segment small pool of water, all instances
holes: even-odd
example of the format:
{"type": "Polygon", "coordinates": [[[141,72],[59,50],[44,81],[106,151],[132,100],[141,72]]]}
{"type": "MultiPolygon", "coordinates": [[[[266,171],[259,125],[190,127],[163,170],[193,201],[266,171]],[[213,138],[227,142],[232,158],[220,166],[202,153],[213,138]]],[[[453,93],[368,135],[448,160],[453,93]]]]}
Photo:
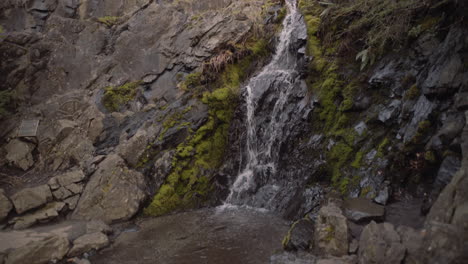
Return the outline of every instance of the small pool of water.
{"type": "Polygon", "coordinates": [[[281,218],[269,212],[245,208],[229,207],[225,208],[213,208],[154,218],[143,218],[136,221],[138,227],[129,232],[123,232],[116,239],[111,247],[100,252],[89,259],[94,264],[143,264],[147,263],[182,264],[214,263],[235,264],[241,263],[246,264],[269,263],[270,256],[281,250],[281,242],[289,227],[289,223],[281,218]]]}

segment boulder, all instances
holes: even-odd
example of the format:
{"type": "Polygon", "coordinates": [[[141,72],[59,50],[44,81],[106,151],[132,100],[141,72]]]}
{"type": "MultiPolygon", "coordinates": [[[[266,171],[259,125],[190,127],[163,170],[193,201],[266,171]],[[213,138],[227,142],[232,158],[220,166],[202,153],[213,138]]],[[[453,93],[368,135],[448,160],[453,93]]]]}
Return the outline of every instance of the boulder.
{"type": "Polygon", "coordinates": [[[12,204],[8,198],[6,196],[3,189],[0,189],[0,222],[6,219],[9,213],[12,209],[13,208],[12,204]]]}
{"type": "Polygon", "coordinates": [[[294,223],[288,232],[287,236],[283,239],[283,248],[286,250],[296,250],[300,249],[302,250],[306,250],[310,249],[312,241],[313,243],[314,227],[313,222],[308,219],[301,219],[294,223]]]}
{"type": "Polygon", "coordinates": [[[87,234],[80,237],[73,241],[73,246],[69,252],[68,251],[68,256],[79,256],[93,249],[98,250],[109,245],[109,241],[108,237],[104,234],[100,232],[94,232],[96,233],[87,234]]]}
{"type": "Polygon", "coordinates": [[[25,142],[18,139],[14,139],[8,143],[5,147],[7,153],[6,158],[7,161],[14,166],[20,168],[25,171],[32,167],[34,165],[34,161],[32,153],[35,148],[35,145],[30,143],[25,142]]]}
{"type": "Polygon", "coordinates": [[[385,211],[384,206],[378,205],[374,203],[370,200],[363,198],[352,198],[345,201],[343,205],[346,217],[352,221],[357,223],[358,222],[373,220],[383,220],[384,215],[385,211]]]}
{"type": "Polygon", "coordinates": [[[65,203],[61,202],[54,202],[47,205],[43,208],[35,212],[27,214],[26,215],[14,218],[10,223],[14,224],[13,228],[16,230],[20,229],[24,229],[29,227],[39,222],[44,223],[52,220],[58,217],[60,213],[65,207],[65,203]]]}
{"type": "Polygon", "coordinates": [[[378,224],[373,221],[365,227],[361,235],[359,243],[359,263],[362,264],[374,263],[385,264],[400,264],[405,256],[405,248],[401,241],[400,235],[396,231],[393,225],[389,223],[378,224]]]}
{"type": "Polygon", "coordinates": [[[401,238],[401,242],[405,247],[406,249],[405,264],[416,264],[421,263],[422,256],[420,254],[424,235],[424,231],[418,231],[410,227],[404,226],[399,226],[396,230],[401,238]]]}
{"type": "Polygon", "coordinates": [[[61,260],[67,253],[69,249],[69,242],[67,238],[62,236],[51,236],[37,241],[33,241],[27,244],[22,247],[15,249],[8,254],[5,260],[5,264],[45,264],[51,261],[61,260]]]}
{"type": "Polygon", "coordinates": [[[324,255],[343,256],[348,254],[348,230],[347,219],[343,214],[341,209],[333,203],[331,203],[319,209],[319,214],[315,226],[314,249],[320,254],[324,255]]]}
{"type": "Polygon", "coordinates": [[[27,211],[41,206],[52,200],[52,194],[48,185],[42,185],[35,187],[31,188],[27,188],[20,191],[11,196],[11,199],[17,213],[21,214],[27,211]]]}
{"type": "Polygon", "coordinates": [[[348,256],[344,256],[339,258],[337,257],[332,257],[324,259],[320,259],[314,264],[356,264],[358,260],[356,255],[350,255],[348,256]]]}
{"type": "Polygon", "coordinates": [[[107,157],[104,161],[100,163],[98,169],[91,177],[84,190],[72,217],[74,219],[101,220],[107,223],[122,220],[127,220],[137,213],[141,203],[146,198],[144,177],[141,173],[128,169],[123,159],[114,154],[107,157]]]}
{"type": "Polygon", "coordinates": [[[64,200],[64,201],[67,205],[68,209],[73,210],[77,207],[76,206],[78,203],[80,196],[81,195],[76,195],[72,196],[64,200]]]}

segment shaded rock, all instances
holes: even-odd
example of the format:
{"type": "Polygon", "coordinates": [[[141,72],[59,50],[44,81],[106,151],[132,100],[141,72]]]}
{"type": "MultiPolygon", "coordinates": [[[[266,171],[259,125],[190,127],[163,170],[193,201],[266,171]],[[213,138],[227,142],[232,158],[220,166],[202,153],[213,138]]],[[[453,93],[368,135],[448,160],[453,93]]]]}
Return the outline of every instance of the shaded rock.
{"type": "Polygon", "coordinates": [[[88,260],[84,258],[82,259],[78,258],[74,258],[70,260],[67,260],[73,264],[90,264],[92,263],[88,260]]]}
{"type": "Polygon", "coordinates": [[[315,263],[317,259],[317,257],[311,254],[306,253],[302,251],[298,251],[300,252],[283,252],[275,254],[270,257],[270,264],[308,264],[315,263]]]}
{"type": "Polygon", "coordinates": [[[144,189],[144,176],[140,173],[127,168],[124,161],[117,155],[109,155],[104,161],[100,163],[98,169],[91,177],[84,190],[72,217],[73,219],[102,220],[108,223],[120,220],[127,220],[133,216],[138,210],[142,201],[146,196],[144,189]]]}
{"type": "Polygon", "coordinates": [[[31,209],[36,208],[43,205],[52,200],[52,194],[48,185],[43,185],[31,188],[27,188],[20,191],[11,196],[11,199],[17,213],[21,214],[31,209]]]}
{"type": "Polygon", "coordinates": [[[27,143],[18,139],[14,139],[8,143],[5,147],[6,153],[7,151],[6,159],[9,163],[16,167],[20,168],[25,171],[32,167],[34,165],[34,161],[32,153],[35,148],[35,144],[27,143]]]}
{"type": "Polygon", "coordinates": [[[379,112],[378,119],[379,120],[384,123],[398,116],[400,109],[401,105],[401,101],[399,100],[393,100],[389,105],[379,112]]]}
{"type": "Polygon", "coordinates": [[[155,189],[159,189],[161,185],[162,185],[172,169],[172,162],[174,154],[175,154],[175,150],[171,150],[173,151],[167,151],[158,159],[156,161],[154,165],[154,171],[151,175],[153,181],[155,185],[155,189]]]}
{"type": "Polygon", "coordinates": [[[395,230],[393,225],[389,223],[378,224],[373,221],[365,227],[361,235],[359,246],[359,263],[365,264],[369,263],[390,264],[400,264],[405,255],[405,248],[401,242],[400,236],[395,230]]]}
{"type": "Polygon", "coordinates": [[[130,166],[135,167],[137,166],[143,153],[147,150],[147,147],[149,143],[149,137],[148,133],[144,130],[140,129],[134,136],[127,141],[119,145],[118,150],[119,153],[125,160],[130,166]]]}
{"type": "Polygon", "coordinates": [[[314,227],[313,222],[307,219],[301,219],[294,223],[290,229],[287,235],[283,241],[283,248],[287,250],[296,250],[300,249],[302,250],[306,250],[310,249],[312,241],[313,243],[314,227]]]}
{"type": "Polygon", "coordinates": [[[94,221],[90,221],[86,223],[86,232],[87,234],[99,232],[106,234],[110,234],[113,232],[112,228],[103,222],[98,220],[94,221]]]}
{"type": "Polygon", "coordinates": [[[73,241],[73,246],[69,252],[68,251],[68,256],[79,256],[86,252],[88,252],[93,249],[98,250],[109,245],[109,241],[108,237],[104,234],[100,232],[96,232],[96,233],[87,234],[80,237],[73,241]]]}
{"type": "Polygon", "coordinates": [[[6,219],[9,213],[13,208],[13,206],[9,199],[6,196],[3,189],[0,189],[0,222],[6,219]]]}
{"type": "Polygon", "coordinates": [[[325,259],[320,259],[314,264],[356,264],[358,261],[358,259],[356,255],[351,255],[347,256],[344,256],[339,258],[337,257],[333,257],[325,259]]]}
{"type": "Polygon", "coordinates": [[[385,210],[383,206],[371,202],[373,201],[363,198],[352,198],[345,200],[344,205],[343,205],[346,217],[352,221],[357,222],[372,220],[382,220],[384,216],[385,210]]]}
{"type": "Polygon", "coordinates": [[[352,240],[349,245],[349,252],[350,254],[354,254],[358,252],[357,251],[359,247],[359,241],[355,239],[352,239],[352,240]]]}
{"type": "Polygon", "coordinates": [[[15,249],[8,254],[5,261],[5,264],[45,264],[50,262],[48,261],[58,260],[62,259],[66,254],[69,248],[69,242],[67,238],[62,236],[51,236],[40,240],[31,242],[22,247],[15,249]]]}
{"type": "Polygon", "coordinates": [[[423,239],[423,232],[414,229],[410,227],[404,226],[399,226],[396,230],[401,238],[401,243],[405,246],[406,250],[405,263],[408,264],[412,264],[421,263],[421,255],[420,255],[423,239]]]}
{"type": "Polygon", "coordinates": [[[465,93],[461,93],[457,94],[455,102],[455,106],[460,110],[468,110],[468,92],[463,92],[465,93]]]}
{"type": "Polygon", "coordinates": [[[379,191],[377,195],[373,200],[375,202],[382,205],[386,205],[388,201],[391,194],[391,190],[389,185],[384,185],[379,191]]]}
{"type": "Polygon", "coordinates": [[[437,187],[441,189],[447,185],[452,179],[456,172],[460,169],[461,165],[461,160],[457,157],[453,156],[449,156],[445,157],[441,164],[434,183],[437,187]]]}
{"type": "Polygon", "coordinates": [[[332,203],[319,209],[319,215],[315,225],[315,242],[314,247],[318,252],[320,254],[327,255],[342,256],[348,254],[348,229],[346,217],[342,213],[341,209],[332,203]]]}
{"type": "Polygon", "coordinates": [[[60,202],[54,202],[47,205],[43,208],[35,212],[18,217],[14,218],[10,223],[14,223],[14,228],[15,230],[27,228],[35,224],[40,222],[42,223],[50,221],[54,219],[59,216],[60,212],[64,209],[66,203],[60,202]]]}

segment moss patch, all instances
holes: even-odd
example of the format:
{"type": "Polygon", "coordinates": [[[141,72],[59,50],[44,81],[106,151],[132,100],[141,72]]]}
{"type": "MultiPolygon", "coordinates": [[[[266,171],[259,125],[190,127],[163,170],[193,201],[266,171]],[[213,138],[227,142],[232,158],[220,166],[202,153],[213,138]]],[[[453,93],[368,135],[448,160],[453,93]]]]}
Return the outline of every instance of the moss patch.
{"type": "Polygon", "coordinates": [[[98,22],[104,24],[109,27],[120,24],[122,22],[122,18],[121,17],[111,16],[106,16],[98,18],[98,22]]]}
{"type": "Polygon", "coordinates": [[[141,83],[141,81],[134,82],[130,82],[125,84],[121,86],[113,87],[112,86],[104,88],[104,94],[102,100],[103,105],[105,106],[107,110],[112,111],[117,111],[124,105],[134,99],[136,94],[136,90],[141,83]]]}

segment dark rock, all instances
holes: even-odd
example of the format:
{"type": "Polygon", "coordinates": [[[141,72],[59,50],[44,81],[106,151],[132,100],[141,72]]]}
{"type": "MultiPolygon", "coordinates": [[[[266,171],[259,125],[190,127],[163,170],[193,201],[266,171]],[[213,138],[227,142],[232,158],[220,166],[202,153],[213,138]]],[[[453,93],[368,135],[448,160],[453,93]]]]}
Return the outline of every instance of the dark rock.
{"type": "Polygon", "coordinates": [[[373,220],[370,224],[365,227],[361,235],[359,243],[359,263],[365,264],[369,263],[392,264],[396,264],[401,263],[405,255],[406,250],[401,241],[400,235],[395,230],[393,225],[389,223],[376,224],[373,220]]]}
{"type": "Polygon", "coordinates": [[[68,256],[80,256],[84,253],[88,252],[91,250],[98,250],[109,245],[109,241],[108,237],[104,234],[100,232],[95,232],[97,233],[92,233],[84,235],[80,237],[73,241],[73,246],[68,253],[68,256]]]}
{"type": "Polygon", "coordinates": [[[310,250],[313,240],[314,230],[314,226],[313,222],[307,219],[301,219],[293,224],[284,240],[283,241],[283,245],[284,249],[289,250],[310,250]]]}
{"type": "Polygon", "coordinates": [[[456,95],[455,105],[457,108],[458,109],[462,111],[468,110],[468,92],[463,92],[465,93],[460,93],[456,95]]]}
{"type": "Polygon", "coordinates": [[[391,103],[379,112],[378,119],[379,120],[384,123],[387,123],[387,121],[392,121],[393,119],[394,118],[399,115],[400,110],[401,106],[401,101],[399,100],[393,100],[391,103]]]}
{"type": "Polygon", "coordinates": [[[357,222],[375,220],[383,220],[384,214],[385,214],[385,210],[383,206],[373,203],[369,200],[364,198],[352,198],[344,201],[344,210],[346,217],[352,221],[357,222]]]}
{"type": "Polygon", "coordinates": [[[442,164],[441,164],[434,183],[437,187],[441,189],[445,187],[452,179],[456,172],[460,169],[461,165],[461,161],[458,157],[450,155],[443,159],[442,164]]]}

